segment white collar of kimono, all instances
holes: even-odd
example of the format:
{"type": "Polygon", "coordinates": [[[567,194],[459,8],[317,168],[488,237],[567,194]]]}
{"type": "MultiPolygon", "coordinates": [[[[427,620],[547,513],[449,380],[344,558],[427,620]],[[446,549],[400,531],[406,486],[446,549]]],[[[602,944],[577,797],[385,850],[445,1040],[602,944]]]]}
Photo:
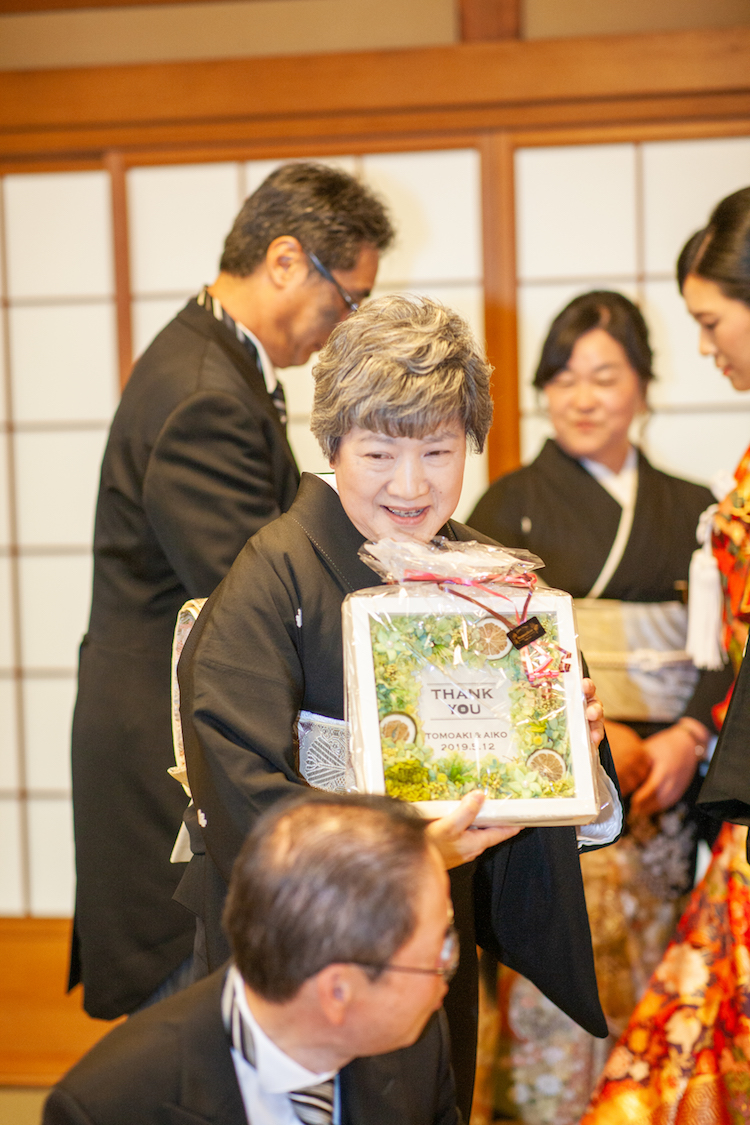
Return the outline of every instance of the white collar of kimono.
{"type": "Polygon", "coordinates": [[[583,458],[580,463],[613,497],[623,508],[630,507],[634,502],[637,489],[638,475],[638,463],[637,452],[634,446],[630,445],[623,467],[619,472],[615,472],[599,462],[583,458]]]}

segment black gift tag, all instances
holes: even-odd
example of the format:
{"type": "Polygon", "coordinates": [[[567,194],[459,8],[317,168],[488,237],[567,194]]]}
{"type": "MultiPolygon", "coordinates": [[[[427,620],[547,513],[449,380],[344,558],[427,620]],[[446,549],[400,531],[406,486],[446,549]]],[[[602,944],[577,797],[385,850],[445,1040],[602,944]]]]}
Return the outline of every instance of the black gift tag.
{"type": "Polygon", "coordinates": [[[545,635],[545,629],[541,624],[537,617],[531,617],[522,623],[509,630],[507,634],[508,638],[516,649],[520,650],[533,642],[538,640],[545,635]]]}

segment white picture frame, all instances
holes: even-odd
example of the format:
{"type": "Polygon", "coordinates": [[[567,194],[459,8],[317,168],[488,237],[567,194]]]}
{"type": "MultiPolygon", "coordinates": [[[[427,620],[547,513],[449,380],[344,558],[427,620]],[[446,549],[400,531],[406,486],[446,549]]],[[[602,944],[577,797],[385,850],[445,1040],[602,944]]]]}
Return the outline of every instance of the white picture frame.
{"type": "MultiPolygon", "coordinates": [[[[394,756],[396,746],[417,748],[422,773],[439,761],[462,759],[475,763],[478,777],[491,761],[523,777],[522,795],[487,799],[475,823],[483,825],[578,825],[592,822],[600,811],[593,767],[599,756],[592,749],[586,715],[572,598],[560,591],[543,588],[530,595],[528,589],[503,586],[495,594],[474,588],[461,589],[479,604],[472,604],[433,583],[421,582],[362,590],[346,598],[342,606],[347,717],[349,724],[349,755],[358,791],[404,796],[385,781],[384,750],[394,756]],[[548,623],[551,632],[539,643],[558,654],[559,672],[548,681],[554,696],[555,732],[559,731],[562,714],[568,739],[563,756],[555,751],[529,765],[536,750],[529,751],[530,725],[512,722],[511,686],[521,684],[519,691],[535,693],[544,680],[525,682],[520,674],[522,650],[506,648],[502,657],[485,658],[481,668],[469,668],[464,661],[477,659],[471,641],[478,624],[494,620],[488,612],[495,610],[511,623],[537,617],[548,623]],[[379,707],[373,632],[387,640],[378,645],[381,656],[391,630],[412,653],[410,636],[430,637],[424,626],[427,618],[442,624],[460,617],[465,623],[469,644],[455,646],[454,664],[436,666],[426,659],[403,678],[407,690],[420,699],[401,712],[383,713],[383,682],[379,707]],[[561,756],[566,769],[559,783],[571,789],[567,796],[550,795],[554,780],[532,768],[539,762],[557,769],[561,756]],[[528,788],[539,788],[538,781],[548,794],[527,796],[528,788]],[[395,730],[404,743],[383,742],[395,730]],[[446,739],[454,732],[472,737],[446,739]]],[[[430,819],[446,815],[458,806],[456,799],[413,800],[413,804],[430,819]]]]}

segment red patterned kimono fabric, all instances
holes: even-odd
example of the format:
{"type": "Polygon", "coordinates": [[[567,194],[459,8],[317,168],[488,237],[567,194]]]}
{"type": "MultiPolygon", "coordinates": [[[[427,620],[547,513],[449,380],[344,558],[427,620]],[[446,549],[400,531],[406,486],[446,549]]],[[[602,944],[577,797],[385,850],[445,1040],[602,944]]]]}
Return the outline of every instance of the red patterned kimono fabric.
{"type": "MultiPolygon", "coordinates": [[[[693,893],[675,935],[605,1067],[581,1125],[744,1125],[750,1121],[750,868],[746,860],[747,827],[725,824],[718,837],[707,873],[693,893]]],[[[722,501],[714,518],[712,546],[721,574],[724,597],[724,643],[736,673],[739,669],[750,620],[750,448],[735,471],[736,487],[722,501]]],[[[713,709],[717,727],[723,722],[730,697],[713,709]]]]}
{"type": "Polygon", "coordinates": [[[750,1119],[750,953],[747,946],[750,929],[750,870],[745,857],[747,828],[727,824],[721,830],[707,874],[694,892],[674,938],[609,1060],[581,1125],[745,1125],[750,1119]]]}

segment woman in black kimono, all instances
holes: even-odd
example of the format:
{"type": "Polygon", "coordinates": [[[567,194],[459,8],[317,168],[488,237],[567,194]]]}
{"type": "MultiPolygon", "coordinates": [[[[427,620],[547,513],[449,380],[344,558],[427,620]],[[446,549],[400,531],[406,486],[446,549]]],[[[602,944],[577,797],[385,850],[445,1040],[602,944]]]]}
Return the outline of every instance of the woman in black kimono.
{"type": "MultiPolygon", "coordinates": [[[[698,830],[695,800],[700,781],[697,768],[713,729],[709,705],[718,697],[711,673],[700,679],[685,651],[687,615],[683,602],[699,516],[713,499],[709,489],[655,469],[628,437],[634,419],[646,410],[647,387],[654,376],[647,327],[638,307],[618,292],[594,291],[575,298],[554,320],[544,344],[533,384],[544,395],[555,434],[532,463],[494,482],[471,515],[470,524],[507,546],[527,548],[544,559],[543,581],[576,597],[579,638],[605,709],[608,734],[623,794],[629,797],[629,830],[613,849],[581,858],[601,995],[612,1036],[619,1035],[672,934],[694,877],[698,830]]],[[[536,1078],[545,1071],[539,1034],[530,1046],[529,987],[521,981],[510,988],[509,1021],[518,1033],[506,1062],[511,1084],[521,1091],[516,1111],[523,1121],[577,1122],[605,1056],[602,1047],[552,1012],[546,1011],[546,1045],[563,1046],[556,1068],[559,1090],[534,1091],[536,1078]]]]}
{"type": "MultiPolygon", "coordinates": [[[[200,615],[184,649],[179,668],[182,719],[188,774],[195,805],[191,860],[180,897],[198,916],[209,970],[228,955],[219,920],[231,866],[254,819],[276,799],[304,784],[298,766],[312,743],[341,741],[344,709],[341,603],[348,593],[379,584],[376,575],[357,555],[366,539],[387,536],[428,541],[438,533],[462,541],[478,536],[450,518],[460,494],[467,440],[480,450],[491,422],[490,370],[464,321],[434,301],[393,296],[370,303],[334,331],[316,366],[312,428],[335,471],[335,485],[306,474],[291,510],[251,539],[200,615]]],[[[459,1102],[468,1119],[473,1085],[477,1013],[476,940],[524,973],[593,1034],[607,1034],[596,989],[575,829],[469,829],[483,797],[471,794],[456,816],[435,822],[433,830],[451,871],[452,892],[464,956],[447,999],[459,1102]]],[[[595,742],[601,740],[598,701],[588,706],[595,742]]],[[[612,767],[605,742],[601,760],[612,767]]]]}

